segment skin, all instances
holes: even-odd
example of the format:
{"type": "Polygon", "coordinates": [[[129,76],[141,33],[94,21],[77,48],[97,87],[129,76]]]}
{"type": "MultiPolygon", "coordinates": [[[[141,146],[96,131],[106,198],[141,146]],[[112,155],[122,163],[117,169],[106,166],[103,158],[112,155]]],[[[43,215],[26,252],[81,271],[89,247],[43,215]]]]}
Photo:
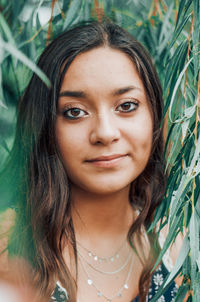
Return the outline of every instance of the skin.
{"type": "Polygon", "coordinates": [[[119,51],[106,48],[98,48],[80,55],[74,60],[66,74],[61,89],[58,110],[58,115],[56,128],[58,144],[65,167],[70,180],[75,191],[80,190],[97,194],[105,195],[123,190],[129,187],[130,183],[138,177],[144,169],[148,161],[151,149],[152,141],[152,119],[150,107],[145,94],[145,90],[142,82],[131,60],[124,54],[119,51]],[[67,91],[75,94],[85,94],[81,96],[67,96],[67,91]],[[103,156],[118,157],[111,159],[107,158],[103,160],[103,156]],[[126,89],[130,91],[120,93],[119,89],[126,89]]]}
{"type": "MultiPolygon", "coordinates": [[[[70,66],[64,78],[60,93],[57,116],[56,129],[57,142],[63,163],[71,183],[72,209],[72,216],[77,240],[93,251],[98,251],[98,255],[110,255],[115,252],[125,239],[128,231],[136,216],[129,202],[129,192],[131,183],[142,173],[148,161],[152,146],[152,133],[153,129],[152,114],[142,81],[132,61],[122,52],[105,47],[99,47],[77,56],[70,66]]],[[[122,302],[128,301],[138,294],[138,282],[142,268],[140,261],[135,254],[133,273],[130,278],[131,288],[125,292],[120,300],[122,302]]],[[[96,301],[96,292],[85,284],[85,275],[81,267],[79,269],[78,294],[82,302],[96,301]]],[[[110,286],[110,282],[104,278],[95,276],[97,284],[107,292],[114,291],[110,286]]],[[[70,249],[66,246],[65,259],[73,274],[73,267],[70,263],[70,249]]],[[[118,289],[127,274],[128,267],[122,274],[121,278],[113,283],[118,289]]],[[[122,258],[127,257],[127,248],[122,253],[122,258]]]]}

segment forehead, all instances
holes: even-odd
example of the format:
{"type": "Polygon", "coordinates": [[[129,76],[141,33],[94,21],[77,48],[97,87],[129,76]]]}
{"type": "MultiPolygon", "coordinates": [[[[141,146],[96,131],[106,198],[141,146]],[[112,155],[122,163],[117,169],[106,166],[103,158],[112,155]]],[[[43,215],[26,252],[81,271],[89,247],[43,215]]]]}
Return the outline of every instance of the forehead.
{"type": "Polygon", "coordinates": [[[134,85],[145,91],[143,83],[137,70],[133,62],[128,55],[119,50],[112,49],[108,47],[99,47],[83,53],[79,54],[73,61],[70,65],[65,75],[64,80],[62,84],[61,91],[64,86],[70,89],[85,89],[96,88],[98,89],[103,87],[104,91],[108,91],[113,88],[134,85]]]}

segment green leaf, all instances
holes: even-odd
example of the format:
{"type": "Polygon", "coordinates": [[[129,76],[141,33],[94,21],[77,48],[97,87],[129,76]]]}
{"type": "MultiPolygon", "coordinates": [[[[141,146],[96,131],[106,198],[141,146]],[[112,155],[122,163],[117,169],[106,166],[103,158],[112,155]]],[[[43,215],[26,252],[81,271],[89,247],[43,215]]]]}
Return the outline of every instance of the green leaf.
{"type": "Polygon", "coordinates": [[[186,40],[179,45],[175,51],[175,52],[173,56],[169,61],[167,65],[167,69],[164,83],[165,91],[168,92],[164,94],[168,97],[167,98],[164,110],[164,117],[170,105],[172,95],[175,85],[177,79],[178,73],[181,68],[182,71],[186,58],[187,51],[188,45],[188,41],[186,40]]]}
{"type": "Polygon", "coordinates": [[[82,0],[73,0],[71,4],[69,9],[68,10],[65,22],[64,21],[63,30],[64,30],[68,27],[79,14],[78,13],[80,10],[82,5],[80,4],[82,4],[82,0]]]}
{"type": "Polygon", "coordinates": [[[184,27],[187,23],[191,16],[191,12],[187,17],[183,19],[183,20],[177,29],[176,29],[172,38],[172,42],[170,43],[169,48],[171,48],[180,34],[184,28],[184,27]]]}
{"type": "Polygon", "coordinates": [[[183,242],[179,255],[177,258],[176,262],[173,268],[166,281],[165,286],[167,286],[175,277],[179,271],[185,260],[189,252],[190,248],[189,239],[188,241],[188,236],[186,235],[183,242]]]}
{"type": "Polygon", "coordinates": [[[194,79],[196,79],[199,71],[200,66],[199,65],[200,47],[199,35],[200,27],[200,4],[199,0],[193,0],[194,6],[194,28],[192,37],[193,43],[193,49],[192,54],[193,52],[194,66],[194,79]]]}
{"type": "Polygon", "coordinates": [[[0,28],[2,28],[4,33],[7,38],[8,41],[14,45],[15,45],[15,41],[8,25],[1,12],[0,14],[0,28]]]}
{"type": "Polygon", "coordinates": [[[182,143],[183,143],[187,133],[189,127],[190,121],[189,120],[190,119],[186,120],[181,124],[182,134],[182,138],[181,139],[182,143]]]}
{"type": "Polygon", "coordinates": [[[175,302],[183,302],[185,297],[189,290],[189,284],[185,284],[185,283],[181,285],[178,289],[178,290],[177,294],[175,298],[175,302]]]}
{"type": "Polygon", "coordinates": [[[198,267],[199,273],[200,271],[200,251],[198,251],[198,256],[196,262],[198,267]]]}
{"type": "Polygon", "coordinates": [[[192,175],[197,161],[200,154],[200,135],[199,135],[196,146],[194,155],[191,161],[190,168],[189,166],[188,174],[189,176],[192,175]]]}
{"type": "Polygon", "coordinates": [[[28,67],[34,72],[35,72],[42,81],[49,87],[51,86],[51,84],[47,76],[43,73],[39,67],[37,67],[35,63],[34,63],[29,59],[21,52],[11,44],[2,40],[0,40],[0,42],[3,48],[11,54],[18,59],[28,67]]]}
{"type": "Polygon", "coordinates": [[[182,0],[178,3],[180,3],[179,7],[178,12],[176,23],[176,27],[178,26],[181,15],[184,9],[184,17],[189,8],[192,2],[192,0],[189,0],[187,3],[187,0],[182,0]]]}
{"type": "Polygon", "coordinates": [[[7,153],[8,155],[10,152],[9,148],[5,140],[1,137],[0,138],[0,146],[4,148],[4,149],[7,153]]]}
{"type": "Polygon", "coordinates": [[[0,106],[4,108],[7,108],[3,101],[4,99],[4,95],[2,87],[2,71],[0,67],[0,106]]]}
{"type": "Polygon", "coordinates": [[[194,278],[193,279],[195,278],[196,274],[196,261],[198,260],[199,252],[199,230],[200,232],[199,225],[199,219],[198,214],[197,216],[195,209],[194,211],[192,214],[192,215],[189,226],[190,241],[191,255],[192,267],[192,271],[194,268],[194,273],[192,274],[194,278]]]}
{"type": "Polygon", "coordinates": [[[179,215],[172,225],[170,229],[167,237],[164,243],[164,245],[161,252],[160,253],[158,259],[157,259],[153,269],[155,269],[160,262],[162,258],[166,252],[167,250],[170,246],[173,240],[176,233],[177,233],[177,229],[180,227],[181,219],[181,215],[179,215]]]}
{"type": "Polygon", "coordinates": [[[160,31],[159,40],[159,46],[160,54],[166,46],[166,42],[169,43],[167,42],[171,39],[169,38],[172,34],[168,29],[168,25],[170,21],[170,19],[173,9],[174,4],[172,2],[168,9],[167,13],[162,24],[161,33],[160,31]]]}
{"type": "MultiPolygon", "coordinates": [[[[173,122],[171,116],[173,103],[176,95],[176,93],[181,82],[183,76],[185,72],[192,60],[192,57],[187,63],[179,75],[174,88],[170,104],[169,109],[169,118],[171,122],[173,122]]],[[[176,122],[175,120],[174,122],[176,122]]]]}
{"type": "Polygon", "coordinates": [[[171,209],[169,215],[169,224],[171,224],[176,217],[177,213],[179,210],[179,209],[183,207],[183,205],[181,201],[181,197],[185,195],[187,188],[188,185],[191,180],[191,178],[186,175],[183,175],[179,185],[178,189],[173,196],[171,200],[171,209]]]}

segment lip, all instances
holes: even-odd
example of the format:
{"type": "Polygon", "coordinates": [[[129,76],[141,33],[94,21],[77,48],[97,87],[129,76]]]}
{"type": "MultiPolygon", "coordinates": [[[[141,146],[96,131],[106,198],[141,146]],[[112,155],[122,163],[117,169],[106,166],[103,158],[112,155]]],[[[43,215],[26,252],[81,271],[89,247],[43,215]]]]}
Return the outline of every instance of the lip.
{"type": "Polygon", "coordinates": [[[86,162],[94,165],[100,167],[113,167],[117,165],[129,155],[127,154],[115,154],[111,155],[105,155],[94,158],[87,160],[86,161],[86,162]]]}

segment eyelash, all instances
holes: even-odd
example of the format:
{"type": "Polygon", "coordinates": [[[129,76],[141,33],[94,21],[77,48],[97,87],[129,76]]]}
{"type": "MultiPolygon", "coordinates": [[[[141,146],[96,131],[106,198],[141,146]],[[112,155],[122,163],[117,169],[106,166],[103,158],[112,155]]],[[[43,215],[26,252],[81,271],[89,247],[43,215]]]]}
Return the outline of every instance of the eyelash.
{"type": "Polygon", "coordinates": [[[137,101],[127,101],[121,104],[116,108],[118,108],[124,105],[128,105],[126,104],[131,105],[132,105],[132,108],[128,110],[121,110],[122,113],[129,113],[136,110],[139,105],[137,101]]]}
{"type": "Polygon", "coordinates": [[[65,118],[73,120],[76,120],[83,117],[83,116],[88,115],[86,114],[88,113],[83,110],[79,108],[75,107],[70,107],[72,108],[69,108],[65,110],[64,110],[63,114],[65,118]],[[77,112],[75,111],[84,113],[83,115],[79,116],[72,116],[74,115],[69,116],[70,111],[72,114],[72,111],[77,112]]]}
{"type": "MultiPolygon", "coordinates": [[[[77,107],[70,107],[66,109],[63,112],[64,117],[68,119],[75,120],[79,119],[89,114],[85,111],[77,107]],[[82,112],[82,115],[77,116],[73,116],[72,113],[72,111],[79,113],[82,112]],[[71,117],[70,115],[71,113],[71,117]]],[[[127,101],[117,106],[116,110],[119,112],[124,113],[129,113],[136,110],[139,105],[137,101],[127,101]],[[129,110],[119,110],[120,107],[126,105],[132,106],[130,110],[130,107],[129,110]]]]}

